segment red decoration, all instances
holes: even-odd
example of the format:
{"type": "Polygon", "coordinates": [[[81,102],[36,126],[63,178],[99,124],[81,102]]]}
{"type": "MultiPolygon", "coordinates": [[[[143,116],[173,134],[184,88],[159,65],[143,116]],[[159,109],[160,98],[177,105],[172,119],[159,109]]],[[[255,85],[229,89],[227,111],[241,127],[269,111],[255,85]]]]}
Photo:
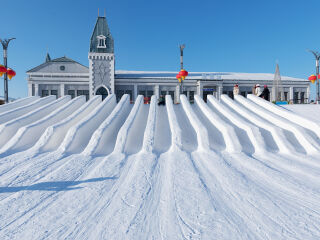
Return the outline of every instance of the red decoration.
{"type": "Polygon", "coordinates": [[[188,72],[186,70],[182,69],[179,73],[180,77],[181,75],[182,80],[184,80],[186,76],[187,77],[188,76],[188,72]]]}
{"type": "Polygon", "coordinates": [[[313,85],[317,79],[317,76],[313,75],[312,75],[308,78],[309,82],[310,80],[313,85]]]}
{"type": "Polygon", "coordinates": [[[8,77],[11,81],[12,77],[14,77],[16,74],[17,73],[13,70],[9,68],[8,67],[7,72],[8,77]]]}
{"type": "Polygon", "coordinates": [[[176,75],[176,77],[179,81],[180,84],[181,80],[182,76],[180,74],[180,73],[176,75]]]}
{"type": "Polygon", "coordinates": [[[0,65],[0,76],[1,78],[3,74],[7,72],[7,69],[2,65],[0,65]]]}

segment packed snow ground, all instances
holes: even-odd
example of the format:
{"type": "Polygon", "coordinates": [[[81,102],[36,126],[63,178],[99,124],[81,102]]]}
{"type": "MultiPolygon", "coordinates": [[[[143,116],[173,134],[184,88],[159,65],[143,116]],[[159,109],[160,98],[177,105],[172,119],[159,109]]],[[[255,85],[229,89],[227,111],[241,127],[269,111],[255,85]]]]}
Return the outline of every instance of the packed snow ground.
{"type": "Polygon", "coordinates": [[[181,95],[181,104],[173,104],[170,96],[166,96],[166,106],[158,106],[156,98],[152,97],[151,104],[145,106],[141,95],[132,105],[127,94],[117,103],[114,94],[102,101],[99,95],[86,102],[84,96],[72,99],[68,96],[55,100],[52,96],[41,98],[34,97],[22,99],[0,107],[0,239],[245,239],[320,239],[320,122],[313,119],[310,115],[319,114],[320,109],[305,105],[295,114],[296,109],[279,107],[251,95],[246,98],[238,96],[233,100],[224,95],[220,101],[209,95],[207,104],[197,95],[194,104],[190,105],[185,96],[181,95]]]}

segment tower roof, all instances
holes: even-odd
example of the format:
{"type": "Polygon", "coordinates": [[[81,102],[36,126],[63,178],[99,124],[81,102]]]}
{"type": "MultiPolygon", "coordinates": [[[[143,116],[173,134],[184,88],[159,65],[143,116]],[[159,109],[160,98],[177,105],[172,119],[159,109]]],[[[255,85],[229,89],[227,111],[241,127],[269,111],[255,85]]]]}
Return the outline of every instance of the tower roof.
{"type": "Polygon", "coordinates": [[[107,17],[102,17],[98,16],[90,41],[90,52],[107,53],[114,53],[114,42],[107,23],[106,18],[107,17]],[[98,47],[99,42],[98,41],[99,36],[105,39],[105,47],[98,47]]]}
{"type": "Polygon", "coordinates": [[[46,62],[47,62],[51,61],[51,57],[50,57],[49,53],[47,53],[46,58],[46,62]]]}

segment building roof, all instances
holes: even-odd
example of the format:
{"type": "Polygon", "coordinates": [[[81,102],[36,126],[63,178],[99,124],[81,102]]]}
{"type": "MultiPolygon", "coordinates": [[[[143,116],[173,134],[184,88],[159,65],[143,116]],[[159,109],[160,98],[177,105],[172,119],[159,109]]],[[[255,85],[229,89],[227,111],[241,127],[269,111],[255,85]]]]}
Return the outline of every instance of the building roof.
{"type": "MultiPolygon", "coordinates": [[[[244,73],[222,72],[189,72],[187,79],[191,79],[214,80],[238,80],[267,81],[271,81],[275,78],[273,73],[244,73]]],[[[156,71],[137,71],[115,70],[116,78],[120,79],[125,78],[165,78],[170,79],[175,78],[178,72],[169,72],[164,71],[160,72],[156,71]]],[[[305,79],[289,77],[285,76],[281,76],[281,80],[286,81],[298,81],[309,82],[305,79]]]]}
{"type": "Polygon", "coordinates": [[[97,19],[91,38],[90,43],[90,48],[89,52],[106,53],[114,53],[114,42],[108,26],[107,21],[105,17],[100,17],[100,15],[97,19]],[[105,38],[105,40],[106,48],[98,48],[98,41],[97,37],[99,36],[104,36],[105,38]]]}
{"type": "Polygon", "coordinates": [[[88,69],[88,67],[83,65],[80,63],[76,61],[65,56],[51,60],[50,56],[49,55],[50,60],[48,61],[47,62],[48,58],[48,54],[47,53],[46,61],[45,63],[38,65],[38,66],[31,69],[26,72],[28,73],[32,72],[36,72],[40,69],[48,65],[53,62],[58,63],[75,63],[80,65],[88,69]]]}

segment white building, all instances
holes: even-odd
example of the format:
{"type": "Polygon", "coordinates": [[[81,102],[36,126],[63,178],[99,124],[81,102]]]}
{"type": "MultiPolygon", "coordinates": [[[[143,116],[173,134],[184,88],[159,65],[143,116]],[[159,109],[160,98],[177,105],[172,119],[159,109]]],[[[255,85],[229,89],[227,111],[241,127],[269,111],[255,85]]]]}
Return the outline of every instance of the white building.
{"type": "MultiPolygon", "coordinates": [[[[81,95],[86,95],[88,100],[91,96],[98,95],[102,95],[104,99],[109,93],[115,93],[119,100],[124,93],[130,94],[132,102],[140,94],[146,97],[170,94],[177,101],[180,91],[176,77],[177,72],[116,71],[115,66],[114,43],[105,17],[98,17],[91,37],[88,57],[89,63],[89,68],[67,57],[63,57],[51,60],[48,53],[44,63],[28,71],[28,96],[39,96],[55,95],[59,97],[66,95],[70,95],[73,97],[81,95]]],[[[270,92],[275,74],[253,73],[202,72],[191,72],[183,83],[184,92],[192,102],[194,94],[201,95],[205,101],[208,94],[214,94],[218,99],[222,93],[232,95],[233,85],[238,84],[240,89],[240,93],[245,96],[252,92],[252,88],[255,84],[268,85],[270,92]]],[[[310,89],[308,80],[281,76],[284,93],[284,98],[289,101],[296,103],[303,103],[308,102],[310,89]]]]}

